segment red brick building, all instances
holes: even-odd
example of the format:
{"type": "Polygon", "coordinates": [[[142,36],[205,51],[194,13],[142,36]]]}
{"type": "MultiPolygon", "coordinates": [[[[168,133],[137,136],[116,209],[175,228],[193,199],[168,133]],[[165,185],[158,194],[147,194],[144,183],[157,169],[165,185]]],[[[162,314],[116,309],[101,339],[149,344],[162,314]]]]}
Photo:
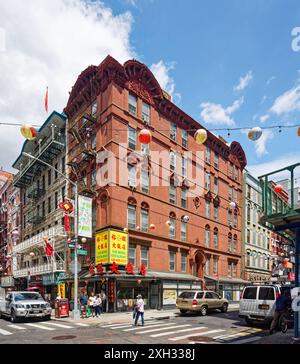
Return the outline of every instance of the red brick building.
{"type": "MultiPolygon", "coordinates": [[[[129,259],[137,271],[143,262],[147,267],[146,277],[122,275],[113,276],[108,274],[102,277],[103,282],[112,289],[114,302],[110,302],[109,310],[125,310],[131,307],[132,301],[137,293],[142,293],[149,307],[153,308],[175,303],[175,299],[181,291],[206,286],[215,289],[219,289],[220,293],[232,300],[238,299],[241,286],[244,282],[240,279],[241,267],[241,226],[242,171],[246,164],[246,157],[240,144],[234,141],[230,144],[207,130],[208,140],[202,145],[195,143],[194,132],[203,127],[173,103],[168,95],[164,92],[151,72],[145,65],[135,60],[127,61],[123,66],[109,55],[99,66],[90,66],[80,74],[71,92],[65,111],[68,117],[68,153],[69,177],[79,183],[79,193],[93,197],[93,225],[94,233],[106,228],[113,228],[120,231],[128,229],[129,241],[129,259]],[[107,178],[109,173],[101,173],[112,160],[117,166],[115,185],[99,185],[100,176],[107,178]],[[143,128],[151,131],[152,139],[148,146],[139,144],[139,133],[143,128]],[[152,152],[168,153],[168,160],[158,161],[153,157],[152,152]],[[193,173],[200,173],[193,181],[187,171],[189,164],[193,173]],[[229,209],[229,201],[236,201],[236,209],[229,209]],[[187,152],[191,154],[190,163],[185,162],[187,152]],[[99,152],[108,153],[106,158],[99,158],[99,152]],[[144,167],[138,175],[140,162],[144,167]],[[132,151],[137,152],[132,158],[132,151]]],[[[90,262],[95,261],[94,239],[88,241],[90,262]]],[[[90,281],[99,281],[99,277],[86,274],[82,279],[86,285],[90,281]]],[[[89,289],[100,289],[97,283],[89,289]]]]}

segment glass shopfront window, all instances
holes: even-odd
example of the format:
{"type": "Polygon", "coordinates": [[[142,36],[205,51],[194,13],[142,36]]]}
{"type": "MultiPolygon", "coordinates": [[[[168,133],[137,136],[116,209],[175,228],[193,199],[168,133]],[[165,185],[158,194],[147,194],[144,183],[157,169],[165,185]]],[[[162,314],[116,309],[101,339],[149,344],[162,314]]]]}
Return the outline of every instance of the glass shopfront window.
{"type": "Polygon", "coordinates": [[[133,281],[123,281],[117,282],[117,311],[132,311],[138,294],[141,294],[145,303],[145,309],[147,309],[149,297],[149,282],[143,282],[139,283],[135,280],[133,281]]]}

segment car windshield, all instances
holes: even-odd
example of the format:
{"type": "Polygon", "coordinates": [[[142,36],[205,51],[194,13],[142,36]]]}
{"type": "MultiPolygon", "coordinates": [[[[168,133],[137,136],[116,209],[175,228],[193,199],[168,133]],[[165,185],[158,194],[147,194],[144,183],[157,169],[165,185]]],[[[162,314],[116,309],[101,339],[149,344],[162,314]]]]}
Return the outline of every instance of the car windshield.
{"type": "Polygon", "coordinates": [[[33,293],[27,292],[29,293],[24,292],[26,293],[19,293],[15,295],[15,301],[32,300],[41,300],[43,299],[41,295],[37,293],[33,293]]]}
{"type": "Polygon", "coordinates": [[[180,298],[187,299],[193,299],[195,295],[195,291],[191,291],[193,292],[182,292],[179,296],[180,298]]]}

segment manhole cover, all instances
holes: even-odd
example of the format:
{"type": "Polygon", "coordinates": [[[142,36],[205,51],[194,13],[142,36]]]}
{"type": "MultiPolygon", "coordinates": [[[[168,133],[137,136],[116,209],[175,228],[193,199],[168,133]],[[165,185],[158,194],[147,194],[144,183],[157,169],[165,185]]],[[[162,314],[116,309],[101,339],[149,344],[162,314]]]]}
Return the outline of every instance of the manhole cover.
{"type": "Polygon", "coordinates": [[[66,335],[64,336],[59,336],[51,338],[54,340],[66,340],[76,338],[76,336],[72,335],[66,335]]]}
{"type": "Polygon", "coordinates": [[[189,340],[194,341],[209,342],[214,341],[214,339],[210,337],[202,336],[192,336],[188,338],[189,340]]]}

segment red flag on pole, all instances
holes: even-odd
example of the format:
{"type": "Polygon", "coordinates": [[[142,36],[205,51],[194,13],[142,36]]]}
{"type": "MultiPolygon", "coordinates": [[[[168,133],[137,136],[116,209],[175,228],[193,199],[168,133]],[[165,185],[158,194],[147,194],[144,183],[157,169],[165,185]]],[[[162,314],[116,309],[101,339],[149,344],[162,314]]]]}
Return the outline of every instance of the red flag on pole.
{"type": "Polygon", "coordinates": [[[48,88],[47,86],[45,97],[45,109],[48,114],[48,88]]]}
{"type": "Polygon", "coordinates": [[[53,247],[49,244],[48,240],[44,239],[46,240],[44,240],[46,245],[46,250],[45,248],[46,252],[46,256],[52,256],[53,254],[53,247]]]}

